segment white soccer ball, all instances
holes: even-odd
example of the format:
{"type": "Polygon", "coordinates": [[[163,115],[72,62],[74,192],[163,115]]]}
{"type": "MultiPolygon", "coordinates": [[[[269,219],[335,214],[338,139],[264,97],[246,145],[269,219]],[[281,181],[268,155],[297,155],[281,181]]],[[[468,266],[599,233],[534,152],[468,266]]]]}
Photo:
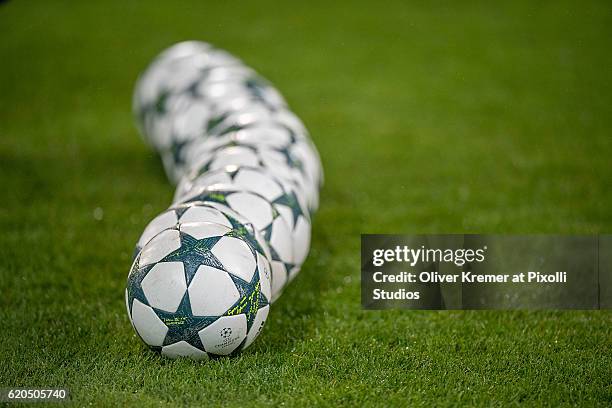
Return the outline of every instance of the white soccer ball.
{"type": "Polygon", "coordinates": [[[201,79],[203,71],[212,69],[239,66],[243,66],[241,61],[225,51],[217,49],[206,43],[194,41],[187,41],[175,45],[161,52],[147,68],[138,80],[135,92],[135,99],[136,107],[141,107],[155,103],[161,92],[182,92],[201,79]]]}
{"type": "Polygon", "coordinates": [[[194,92],[195,87],[209,71],[239,66],[243,66],[242,62],[227,52],[214,48],[206,43],[194,42],[184,42],[171,47],[160,54],[138,79],[133,96],[133,110],[140,131],[145,141],[157,150],[161,149],[158,138],[164,141],[169,138],[168,125],[164,126],[164,121],[172,119],[170,113],[176,110],[176,99],[186,95],[195,98],[199,97],[194,92]]]}
{"type": "Polygon", "coordinates": [[[276,177],[274,173],[265,168],[244,166],[228,166],[223,168],[204,172],[191,180],[187,174],[178,185],[174,201],[178,202],[194,188],[205,187],[211,187],[215,189],[227,188],[255,193],[262,196],[271,203],[285,220],[291,232],[294,260],[294,266],[288,280],[291,280],[299,270],[306,258],[310,248],[311,228],[311,221],[305,201],[297,190],[295,185],[283,179],[276,177]]]}
{"type": "MultiPolygon", "coordinates": [[[[315,212],[318,207],[319,197],[319,189],[323,182],[323,175],[321,163],[318,153],[310,140],[305,136],[300,136],[285,126],[278,123],[270,122],[258,123],[220,135],[212,134],[205,138],[197,139],[183,150],[183,161],[191,164],[183,169],[184,179],[192,179],[206,171],[219,169],[229,165],[238,166],[257,166],[264,167],[281,179],[295,185],[298,192],[306,201],[311,214],[315,212]]],[[[179,187],[178,195],[183,193],[184,187],[179,187]]]]}
{"type": "Polygon", "coordinates": [[[271,257],[270,261],[272,273],[272,302],[277,299],[288,282],[299,270],[299,265],[296,261],[293,250],[293,237],[291,228],[278,207],[259,194],[239,189],[226,185],[213,185],[211,186],[196,186],[185,196],[181,198],[181,203],[216,203],[229,208],[252,223],[256,230],[261,234],[268,245],[271,257]]]}
{"type": "Polygon", "coordinates": [[[176,227],[164,230],[146,243],[134,262],[129,275],[126,293],[126,304],[131,323],[142,340],[153,349],[168,357],[190,357],[196,359],[203,359],[213,355],[228,355],[244,349],[250,345],[259,334],[268,315],[271,289],[264,259],[246,240],[232,234],[230,228],[216,223],[199,222],[195,223],[181,223],[176,227]]]}
{"type": "Polygon", "coordinates": [[[231,230],[231,234],[239,237],[245,240],[251,244],[255,250],[265,257],[265,261],[269,263],[271,257],[268,245],[251,222],[228,207],[217,203],[209,202],[205,203],[199,202],[192,202],[173,206],[156,217],[147,225],[137,243],[133,256],[134,260],[145,245],[154,237],[166,229],[177,228],[180,224],[198,222],[208,222],[223,225],[231,230]]]}

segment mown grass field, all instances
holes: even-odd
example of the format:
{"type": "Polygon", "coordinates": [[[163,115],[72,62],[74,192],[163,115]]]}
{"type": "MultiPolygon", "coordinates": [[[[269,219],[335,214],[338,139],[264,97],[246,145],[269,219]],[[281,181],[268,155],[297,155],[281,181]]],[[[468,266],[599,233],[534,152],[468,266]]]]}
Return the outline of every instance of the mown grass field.
{"type": "Polygon", "coordinates": [[[608,312],[469,312],[363,311],[359,305],[359,233],[609,233],[612,228],[612,52],[612,6],[606,2],[509,2],[494,6],[489,2],[391,2],[383,5],[366,2],[288,4],[272,2],[109,2],[9,1],[0,3],[0,279],[0,386],[69,387],[75,405],[326,406],[563,405],[609,406],[612,402],[612,314],[608,312]],[[202,39],[235,53],[277,85],[309,128],[323,158],[326,174],[320,211],[315,219],[311,254],[301,274],[274,306],[262,337],[240,357],[198,364],[187,361],[167,361],[146,350],[133,332],[125,312],[123,294],[132,248],[147,222],[170,203],[173,189],[165,179],[160,161],[143,145],[131,121],[131,93],[136,76],[162,48],[184,39],[202,39]]]}

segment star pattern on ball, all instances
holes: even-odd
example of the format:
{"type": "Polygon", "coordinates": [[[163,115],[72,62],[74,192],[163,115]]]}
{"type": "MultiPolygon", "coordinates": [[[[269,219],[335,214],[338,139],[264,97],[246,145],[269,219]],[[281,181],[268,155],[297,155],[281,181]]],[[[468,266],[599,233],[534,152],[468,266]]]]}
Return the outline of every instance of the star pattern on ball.
{"type": "Polygon", "coordinates": [[[213,202],[221,204],[228,206],[227,197],[230,193],[226,191],[215,190],[213,191],[204,191],[186,200],[186,203],[206,202],[207,201],[213,202]]]}
{"type": "Polygon", "coordinates": [[[223,124],[231,114],[231,112],[227,112],[214,117],[209,120],[207,128],[206,133],[211,135],[222,136],[235,131],[241,130],[244,126],[239,125],[234,123],[228,125],[222,126],[223,124]]]}
{"type": "Polygon", "coordinates": [[[240,168],[239,167],[233,168],[230,167],[226,172],[230,179],[230,180],[234,181],[239,172],[240,168]]]}
{"type": "MultiPolygon", "coordinates": [[[[283,264],[285,268],[286,272],[292,269],[295,265],[291,263],[285,262],[284,262],[278,254],[274,247],[270,246],[269,249],[272,262],[273,261],[279,262],[283,264]]],[[[270,238],[269,239],[270,234],[266,235],[264,232],[265,239],[269,240],[270,238]]]]}
{"type": "Polygon", "coordinates": [[[228,113],[224,113],[210,118],[207,125],[206,132],[208,134],[214,134],[213,129],[219,125],[225,120],[228,115],[228,113]]]}
{"type": "Polygon", "coordinates": [[[296,227],[299,217],[302,216],[308,218],[305,213],[302,209],[297,198],[296,194],[293,192],[288,193],[286,192],[273,201],[273,204],[286,206],[291,209],[293,221],[292,225],[296,227]]]}
{"type": "Polygon", "coordinates": [[[134,298],[138,300],[142,303],[148,305],[148,300],[147,300],[143,290],[141,284],[143,280],[146,276],[148,272],[152,269],[155,264],[145,265],[147,266],[142,267],[139,265],[140,259],[140,254],[139,254],[133,268],[130,272],[128,278],[127,291],[128,289],[128,304],[131,315],[132,311],[134,298]]]}
{"type": "Polygon", "coordinates": [[[256,77],[252,77],[244,81],[245,86],[255,100],[264,105],[271,110],[276,110],[275,106],[269,103],[265,96],[264,90],[268,85],[262,80],[256,77]]]}
{"type": "Polygon", "coordinates": [[[220,136],[233,132],[238,131],[244,128],[244,126],[243,125],[239,125],[234,123],[222,129],[219,133],[220,136]]]}
{"type": "Polygon", "coordinates": [[[181,341],[185,341],[191,345],[203,351],[204,347],[199,336],[198,332],[205,328],[218,319],[220,316],[194,316],[191,307],[188,291],[186,291],[176,312],[172,313],[153,308],[155,312],[168,329],[162,345],[169,345],[181,341]]]}
{"type": "Polygon", "coordinates": [[[203,265],[210,266],[225,271],[226,270],[220,261],[211,251],[214,246],[223,236],[210,237],[199,240],[183,232],[179,232],[180,238],[180,247],[167,255],[158,262],[143,266],[139,265],[140,259],[140,255],[128,277],[128,300],[131,313],[134,298],[144,304],[149,305],[149,303],[142,288],[142,282],[148,273],[156,264],[164,262],[181,262],[184,267],[185,276],[187,285],[189,285],[199,267],[203,265]]]}
{"type": "Polygon", "coordinates": [[[175,212],[177,221],[177,228],[180,223],[180,220],[183,215],[187,210],[191,208],[191,205],[178,205],[174,207],[171,209],[175,212]]]}
{"type": "Polygon", "coordinates": [[[202,96],[199,91],[200,82],[208,75],[208,73],[206,69],[201,71],[201,77],[191,82],[191,84],[186,88],[185,93],[190,96],[194,99],[198,99],[201,100],[202,96]]]}
{"type": "Polygon", "coordinates": [[[290,143],[287,145],[292,145],[296,143],[297,143],[298,137],[293,129],[286,125],[281,125],[289,134],[290,143]]]}
{"type": "Polygon", "coordinates": [[[200,266],[208,266],[225,271],[226,270],[220,260],[212,253],[212,249],[222,236],[209,237],[201,239],[197,239],[186,233],[180,232],[180,247],[167,255],[158,262],[182,262],[184,266],[186,281],[188,286],[200,266]]]}
{"type": "Polygon", "coordinates": [[[210,165],[210,161],[207,161],[202,164],[191,170],[190,175],[189,173],[189,178],[193,180],[203,175],[208,172],[208,168],[210,165]]]}
{"type": "Polygon", "coordinates": [[[227,311],[223,316],[232,316],[242,314],[246,315],[247,325],[247,332],[251,329],[256,316],[259,309],[269,304],[269,301],[261,291],[261,282],[258,268],[249,282],[231,274],[230,275],[240,295],[239,300],[231,307],[227,311]]]}
{"type": "Polygon", "coordinates": [[[285,148],[275,149],[283,155],[286,162],[289,167],[293,169],[297,169],[300,173],[304,174],[305,170],[303,164],[299,159],[295,158],[293,154],[290,151],[288,147],[283,147],[285,148]]]}
{"type": "Polygon", "coordinates": [[[264,88],[264,85],[257,78],[252,77],[247,79],[244,82],[245,87],[250,90],[253,94],[263,100],[263,94],[260,89],[264,88]]]}
{"type": "Polygon", "coordinates": [[[167,113],[167,102],[170,96],[170,92],[167,90],[162,90],[159,94],[152,107],[152,111],[157,114],[160,115],[167,113]]]}
{"type": "Polygon", "coordinates": [[[181,142],[176,141],[172,144],[171,148],[171,152],[173,160],[176,165],[183,165],[185,164],[185,160],[184,156],[183,151],[190,143],[190,139],[185,141],[179,141],[181,142]]]}
{"type": "Polygon", "coordinates": [[[232,226],[231,231],[225,235],[245,240],[244,241],[248,244],[252,250],[256,251],[262,254],[265,254],[265,252],[256,238],[253,226],[251,224],[247,225],[242,223],[233,217],[229,215],[225,214],[225,216],[228,220],[232,226]]]}

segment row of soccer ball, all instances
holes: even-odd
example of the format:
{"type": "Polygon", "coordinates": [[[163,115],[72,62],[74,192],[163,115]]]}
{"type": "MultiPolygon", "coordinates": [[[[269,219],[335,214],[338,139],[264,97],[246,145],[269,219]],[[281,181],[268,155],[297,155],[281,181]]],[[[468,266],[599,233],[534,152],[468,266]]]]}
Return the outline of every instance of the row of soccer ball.
{"type": "Polygon", "coordinates": [[[276,89],[231,54],[201,42],[183,42],[175,45],[160,54],[138,80],[133,105],[140,131],[147,143],[161,155],[169,180],[178,184],[172,206],[149,223],[137,244],[126,290],[126,304],[131,322],[140,338],[152,348],[169,357],[185,356],[198,359],[235,353],[249,346],[260,332],[267,318],[270,303],[277,299],[286,285],[296,276],[309,251],[311,232],[311,218],[318,206],[322,172],[319,156],[302,122],[289,110],[285,101],[276,89]]]}

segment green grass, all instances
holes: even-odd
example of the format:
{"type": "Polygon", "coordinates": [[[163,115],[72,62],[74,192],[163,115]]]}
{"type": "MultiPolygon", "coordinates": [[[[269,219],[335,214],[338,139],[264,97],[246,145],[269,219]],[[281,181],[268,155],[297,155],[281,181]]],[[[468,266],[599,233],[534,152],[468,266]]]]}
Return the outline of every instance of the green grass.
{"type": "Polygon", "coordinates": [[[359,233],[491,232],[502,233],[596,233],[612,231],[612,174],[612,8],[608,2],[510,2],[493,7],[491,2],[424,2],[377,5],[370,2],[280,4],[271,2],[146,2],[41,2],[9,1],[0,5],[0,259],[0,386],[65,386],[71,389],[74,405],[198,405],[202,406],[423,405],[612,405],[612,314],[608,312],[362,312],[359,301],[359,233]],[[139,141],[129,109],[134,78],[162,48],[183,39],[204,39],[235,53],[275,83],[308,126],[322,155],[326,172],[321,207],[314,224],[312,252],[301,274],[274,306],[262,337],[240,357],[198,364],[187,361],[167,361],[146,350],[129,325],[122,297],[132,249],[148,220],[168,206],[174,189],[165,180],[159,160],[139,141]],[[104,210],[101,222],[93,218],[95,208],[104,210]]]}

